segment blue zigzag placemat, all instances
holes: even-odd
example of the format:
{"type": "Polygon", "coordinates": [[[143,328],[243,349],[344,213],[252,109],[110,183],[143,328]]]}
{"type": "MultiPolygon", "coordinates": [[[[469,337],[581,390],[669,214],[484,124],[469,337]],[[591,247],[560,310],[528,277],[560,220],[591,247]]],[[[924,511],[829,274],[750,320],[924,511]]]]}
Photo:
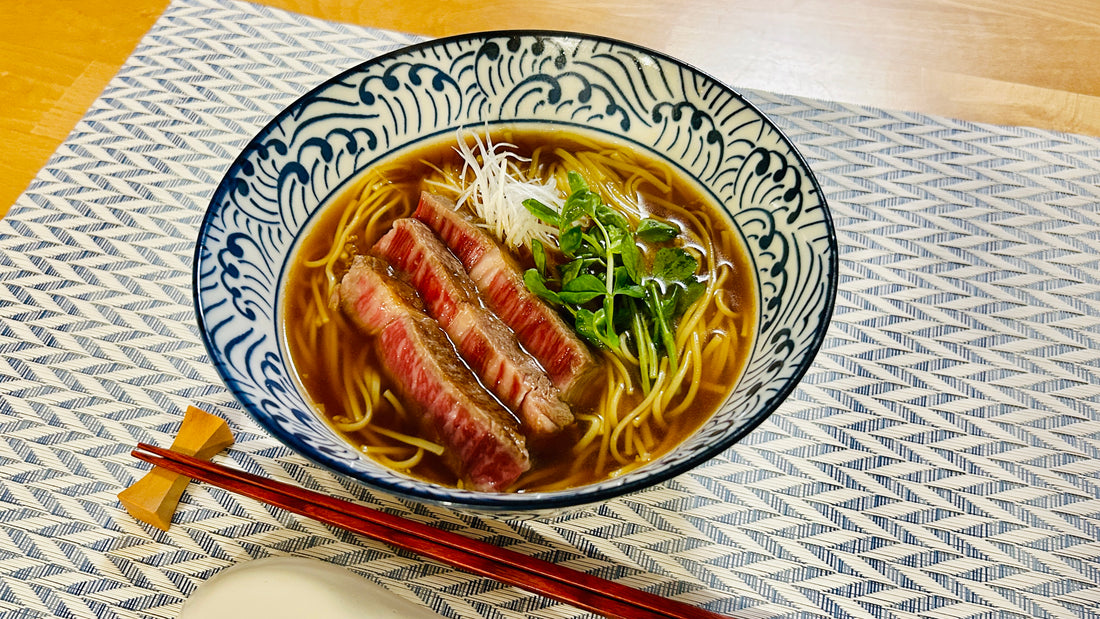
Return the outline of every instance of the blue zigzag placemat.
{"type": "Polygon", "coordinates": [[[1000,127],[752,92],[746,94],[785,129],[816,169],[835,215],[841,251],[841,282],[836,315],[823,351],[793,397],[745,441],[703,467],[649,491],[556,519],[510,523],[459,516],[379,498],[313,467],[264,434],[233,401],[208,361],[196,330],[190,286],[193,241],[208,198],[237,151],[273,115],[313,85],[361,60],[413,41],[414,37],[315,20],[228,0],[175,0],[0,225],[0,608],[5,617],[174,617],[193,589],[226,566],[260,557],[295,554],[343,565],[448,617],[579,617],[579,611],[429,562],[204,485],[192,484],[169,532],[148,528],[127,516],[114,495],[146,471],[128,452],[138,440],[168,445],[188,403],[227,417],[239,441],[228,455],[242,468],[365,502],[740,618],[1100,617],[1100,139],[1020,128],[1000,127]]]}

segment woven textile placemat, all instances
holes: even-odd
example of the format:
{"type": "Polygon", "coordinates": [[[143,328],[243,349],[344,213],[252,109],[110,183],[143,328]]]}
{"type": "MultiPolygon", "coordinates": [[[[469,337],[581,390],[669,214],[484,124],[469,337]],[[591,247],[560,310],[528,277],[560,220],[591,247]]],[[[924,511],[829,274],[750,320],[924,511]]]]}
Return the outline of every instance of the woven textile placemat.
{"type": "Polygon", "coordinates": [[[196,325],[191,290],[193,245],[208,199],[233,158],[258,129],[299,95],[343,69],[417,39],[408,35],[331,23],[229,0],[175,0],[0,225],[0,611],[3,617],[174,617],[194,588],[227,566],[266,556],[305,556],[344,566],[449,618],[581,617],[578,610],[448,568],[199,483],[191,485],[168,533],[139,524],[120,507],[115,495],[148,469],[128,454],[138,440],[168,446],[188,404],[226,417],[239,441],[223,458],[244,469],[362,502],[739,618],[1082,618],[1100,615],[1100,139],[968,122],[755,92],[743,93],[782,126],[816,171],[835,217],[841,255],[841,279],[835,317],[821,354],[793,397],[746,439],[715,460],[656,488],[570,514],[521,523],[474,518],[379,497],[310,464],[265,434],[232,399],[206,355],[196,325]]]}

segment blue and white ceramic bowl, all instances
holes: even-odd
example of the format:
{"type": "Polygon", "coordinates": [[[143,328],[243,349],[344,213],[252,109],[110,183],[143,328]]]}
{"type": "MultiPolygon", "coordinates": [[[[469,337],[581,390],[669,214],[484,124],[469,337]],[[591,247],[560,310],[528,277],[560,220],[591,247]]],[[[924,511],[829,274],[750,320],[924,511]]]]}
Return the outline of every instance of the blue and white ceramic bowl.
{"type": "Polygon", "coordinates": [[[282,442],[320,465],[400,497],[482,511],[515,514],[557,509],[604,500],[642,489],[684,472],[730,447],[776,410],[805,373],[820,346],[831,315],[837,283],[837,247],[829,213],[815,177],[794,147],[767,117],[738,94],[705,75],[667,56],[614,40],[555,32],[503,32],[459,36],[418,44],[371,60],[332,78],[294,103],[261,131],[234,162],[213,197],[199,234],[193,284],[198,318],[208,351],[225,382],[256,421],[282,442]],[[457,128],[501,125],[552,124],[589,130],[633,145],[680,168],[722,205],[748,248],[755,271],[760,313],[750,360],[729,399],[700,430],[669,455],[622,477],[577,489],[550,493],[494,494],[457,490],[414,480],[375,464],[336,434],[312,408],[291,371],[280,328],[281,290],[297,242],[325,202],[339,194],[357,174],[395,150],[456,132],[457,128]]]}

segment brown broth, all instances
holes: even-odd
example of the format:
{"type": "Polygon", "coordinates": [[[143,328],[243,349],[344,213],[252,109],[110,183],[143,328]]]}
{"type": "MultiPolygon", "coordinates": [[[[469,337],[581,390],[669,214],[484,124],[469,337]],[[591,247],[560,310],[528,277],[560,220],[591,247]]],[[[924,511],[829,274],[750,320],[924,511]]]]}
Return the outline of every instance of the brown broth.
{"type": "MultiPolygon", "coordinates": [[[[373,344],[338,314],[333,314],[329,342],[304,343],[294,336],[308,320],[315,297],[311,292],[306,261],[328,253],[346,208],[358,203],[358,190],[352,187],[325,208],[298,250],[287,281],[284,326],[290,355],[302,385],[317,408],[329,422],[345,414],[347,385],[336,374],[349,364],[360,363],[377,366],[373,344]]],[[[703,229],[649,198],[643,202],[649,216],[674,221],[696,238],[708,233],[715,239],[725,234],[731,242],[716,253],[715,262],[732,266],[734,275],[718,293],[723,295],[727,305],[751,321],[755,315],[755,288],[746,253],[726,217],[688,181],[661,164],[614,144],[601,142],[599,148],[620,153],[622,159],[671,178],[672,190],[666,198],[673,203],[710,213],[710,225],[703,229]]],[[[614,474],[619,465],[611,465],[594,450],[581,457],[572,450],[584,431],[577,423],[554,438],[540,442],[528,441],[533,468],[519,480],[517,491],[537,490],[553,480],[568,478],[570,487],[592,483],[614,474]],[[526,487],[525,479],[543,479],[533,488],[526,487]]],[[[662,428],[653,422],[649,459],[668,452],[690,435],[720,406],[741,374],[752,336],[739,337],[727,363],[718,367],[704,367],[703,382],[726,386],[721,391],[700,391],[692,405],[662,428]]],[[[387,179],[398,186],[413,209],[423,180],[436,169],[460,164],[451,138],[406,152],[384,162],[387,179]]],[[[561,150],[570,154],[593,146],[591,140],[559,132],[529,131],[493,132],[493,140],[514,144],[518,153],[527,154],[540,145],[546,151],[561,150]]],[[[338,263],[335,276],[340,277],[354,254],[366,254],[395,217],[389,214],[370,232],[359,230],[346,242],[346,258],[338,263]]],[[[407,434],[421,434],[413,418],[403,418],[385,399],[373,412],[371,424],[407,434]]],[[[425,480],[452,486],[458,482],[441,458],[429,454],[408,473],[425,480]]],[[[590,411],[599,405],[603,386],[595,383],[590,394],[573,403],[575,413],[590,411]]],[[[361,446],[379,439],[365,431],[342,433],[351,443],[361,446]]],[[[638,388],[633,395],[622,401],[618,410],[629,410],[642,396],[638,388]]],[[[737,329],[752,333],[754,325],[729,324],[722,329],[737,329]]],[[[531,264],[528,256],[516,257],[525,267],[531,264]]],[[[654,190],[643,185],[636,190],[644,195],[654,190]]],[[[382,371],[382,389],[390,386],[382,371]]],[[[598,181],[587,179],[594,189],[598,181]]]]}

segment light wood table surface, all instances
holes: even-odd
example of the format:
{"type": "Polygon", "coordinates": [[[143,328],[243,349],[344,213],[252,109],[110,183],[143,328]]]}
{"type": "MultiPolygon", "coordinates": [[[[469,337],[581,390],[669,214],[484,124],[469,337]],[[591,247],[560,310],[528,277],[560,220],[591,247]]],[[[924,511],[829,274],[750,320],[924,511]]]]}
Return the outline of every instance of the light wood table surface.
{"type": "MultiPolygon", "coordinates": [[[[580,31],[617,37],[676,56],[738,89],[754,89],[990,122],[1100,135],[1100,0],[626,0],[260,0],[264,4],[328,19],[433,36],[506,28],[541,28],[580,31]]],[[[37,0],[2,0],[0,7],[0,173],[0,213],[5,212],[77,122],[168,4],[168,0],[37,0]]]]}

